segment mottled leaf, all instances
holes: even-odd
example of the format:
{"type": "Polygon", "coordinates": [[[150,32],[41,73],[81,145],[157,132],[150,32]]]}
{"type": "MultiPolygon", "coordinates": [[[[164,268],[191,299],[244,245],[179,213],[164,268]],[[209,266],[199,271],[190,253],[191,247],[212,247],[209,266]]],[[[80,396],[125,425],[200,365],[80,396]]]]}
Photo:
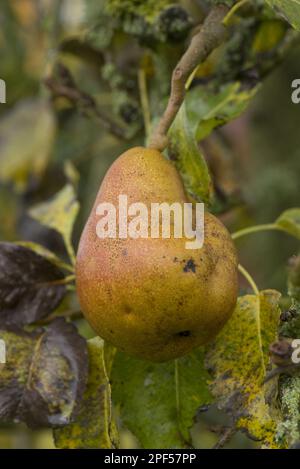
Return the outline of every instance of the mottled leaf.
{"type": "Polygon", "coordinates": [[[286,376],[282,377],[280,385],[280,400],[284,418],[284,420],[278,424],[277,433],[277,438],[281,441],[286,442],[288,446],[300,443],[300,376],[294,375],[296,376],[286,376]]]}
{"type": "Polygon", "coordinates": [[[0,369],[0,420],[7,422],[14,421],[24,421],[29,427],[66,425],[70,421],[76,412],[78,404],[81,400],[86,385],[88,360],[85,340],[78,333],[74,326],[63,319],[55,319],[47,329],[39,329],[30,333],[22,331],[18,329],[0,330],[0,339],[4,341],[6,346],[6,362],[0,369]]]}
{"type": "Polygon", "coordinates": [[[74,272],[74,268],[71,265],[67,264],[62,260],[54,253],[43,246],[37,243],[29,241],[17,241],[15,244],[22,246],[31,250],[48,260],[53,264],[54,264],[61,269],[67,270],[73,272],[74,272]]]}
{"type": "Polygon", "coordinates": [[[53,114],[47,101],[39,99],[35,100],[26,100],[21,102],[11,111],[1,119],[0,134],[0,181],[7,182],[13,182],[17,190],[24,191],[31,176],[40,177],[43,173],[47,164],[54,139],[55,131],[55,122],[53,114]]]}
{"type": "Polygon", "coordinates": [[[113,421],[111,405],[111,393],[109,379],[105,365],[104,350],[104,342],[98,337],[88,341],[89,363],[89,375],[87,387],[76,418],[75,422],[62,428],[54,429],[54,437],[56,448],[73,449],[93,449],[114,448],[119,444],[115,439],[115,424],[113,421]]]}
{"type": "Polygon", "coordinates": [[[202,140],[210,134],[213,129],[226,123],[236,118],[245,111],[249,103],[257,91],[258,87],[252,89],[242,90],[239,82],[235,82],[223,86],[220,90],[216,91],[207,87],[198,86],[188,92],[186,101],[187,113],[191,128],[198,141],[202,140]]]}
{"type": "Polygon", "coordinates": [[[181,107],[169,132],[169,137],[168,154],[170,158],[175,164],[182,177],[186,190],[196,199],[207,203],[210,202],[212,195],[212,184],[207,165],[203,156],[191,131],[186,112],[184,103],[181,107]]]}
{"type": "Polygon", "coordinates": [[[115,356],[117,352],[117,349],[111,344],[107,342],[104,342],[104,354],[105,364],[108,376],[109,375],[110,377],[115,356]]]}
{"type": "Polygon", "coordinates": [[[53,311],[60,303],[66,292],[66,286],[61,283],[65,277],[62,271],[54,264],[45,258],[24,246],[11,243],[0,243],[0,326],[11,325],[20,325],[29,324],[45,317],[53,311]]]}
{"type": "Polygon", "coordinates": [[[239,298],[233,315],[213,343],[208,346],[206,358],[207,365],[213,375],[213,381],[211,385],[211,390],[218,403],[218,407],[228,412],[237,428],[246,430],[251,437],[257,440],[263,441],[266,446],[276,447],[275,437],[276,423],[271,407],[267,403],[272,400],[273,387],[264,385],[264,380],[266,376],[266,370],[269,364],[269,345],[276,340],[280,312],[278,304],[280,295],[277,291],[267,290],[260,293],[260,297],[253,295],[247,295],[239,298]]]}
{"type": "Polygon", "coordinates": [[[79,210],[79,206],[73,186],[71,184],[67,184],[63,189],[56,194],[53,198],[46,202],[37,205],[31,208],[29,212],[30,216],[37,220],[42,224],[50,228],[55,230],[61,234],[64,240],[67,249],[72,260],[74,260],[74,255],[71,241],[71,237],[74,223],[79,210]]]}
{"type": "Polygon", "coordinates": [[[267,0],[270,6],[274,8],[278,12],[297,30],[300,31],[300,0],[267,0]]]}
{"type": "Polygon", "coordinates": [[[280,226],[282,228],[288,233],[298,239],[300,239],[300,208],[291,208],[293,209],[289,209],[282,213],[282,214],[276,221],[276,225],[280,226]]]}
{"type": "Polygon", "coordinates": [[[121,418],[124,423],[137,437],[144,448],[183,448],[190,445],[189,429],[191,428],[197,409],[211,402],[211,397],[207,384],[209,377],[204,368],[203,353],[200,349],[191,354],[177,360],[159,364],[155,364],[130,357],[118,351],[113,366],[111,379],[113,402],[119,406],[121,418]]]}

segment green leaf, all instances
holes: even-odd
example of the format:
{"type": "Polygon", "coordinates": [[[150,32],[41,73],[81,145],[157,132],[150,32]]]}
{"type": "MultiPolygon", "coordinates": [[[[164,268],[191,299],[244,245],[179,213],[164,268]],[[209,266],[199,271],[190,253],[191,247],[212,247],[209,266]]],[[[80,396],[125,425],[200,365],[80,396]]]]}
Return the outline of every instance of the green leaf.
{"type": "Polygon", "coordinates": [[[276,447],[275,437],[276,425],[267,402],[266,394],[268,394],[268,402],[273,397],[273,388],[264,384],[266,370],[269,364],[269,345],[277,339],[277,331],[280,313],[279,304],[280,293],[272,290],[267,290],[260,293],[259,297],[252,295],[247,295],[239,298],[237,305],[231,318],[212,344],[208,346],[206,359],[208,368],[212,371],[213,380],[211,387],[212,393],[218,402],[218,406],[226,411],[232,416],[233,422],[238,429],[246,430],[251,437],[257,440],[263,441],[266,446],[276,447]]]}
{"type": "Polygon", "coordinates": [[[74,254],[71,239],[73,227],[76,218],[79,210],[79,206],[73,186],[71,184],[67,184],[63,189],[56,194],[53,198],[46,202],[37,205],[31,208],[29,212],[30,216],[38,221],[42,224],[59,232],[62,236],[71,259],[74,260],[74,254]]]}
{"type": "Polygon", "coordinates": [[[71,160],[66,160],[64,164],[64,173],[68,181],[73,187],[77,189],[80,178],[80,173],[72,162],[71,160]]]}
{"type": "Polygon", "coordinates": [[[252,44],[252,51],[256,54],[266,53],[274,48],[280,44],[284,37],[286,32],[286,23],[278,19],[269,19],[262,21],[259,25],[252,44]]]}
{"type": "Polygon", "coordinates": [[[288,233],[298,239],[300,239],[300,208],[291,208],[293,209],[289,209],[282,213],[282,215],[277,219],[275,223],[282,228],[288,233]]]}
{"type": "Polygon", "coordinates": [[[183,104],[180,109],[169,132],[169,137],[168,154],[170,159],[174,162],[182,177],[186,189],[196,200],[200,200],[207,203],[212,199],[212,184],[207,165],[190,129],[186,111],[185,104],[183,104]]]}
{"type": "Polygon", "coordinates": [[[55,119],[47,101],[38,99],[34,100],[24,100],[8,113],[1,119],[0,136],[0,168],[1,166],[0,179],[1,182],[12,182],[18,191],[24,191],[28,183],[30,177],[40,178],[46,168],[54,140],[55,132],[55,119]]]}
{"type": "Polygon", "coordinates": [[[5,422],[22,421],[31,427],[50,426],[58,426],[68,424],[76,413],[78,405],[82,398],[87,379],[87,357],[86,342],[78,333],[73,325],[60,318],[52,322],[47,329],[39,329],[32,332],[25,332],[14,327],[8,330],[0,329],[0,339],[5,342],[6,350],[6,363],[0,367],[0,420],[5,422]]]}
{"type": "Polygon", "coordinates": [[[211,396],[207,384],[209,377],[204,367],[202,350],[197,350],[193,353],[174,361],[158,364],[133,358],[118,351],[114,361],[112,373],[112,390],[113,402],[119,406],[121,417],[124,423],[134,434],[144,448],[183,448],[190,445],[190,437],[189,430],[193,424],[193,420],[198,408],[211,403],[211,396]]]}
{"type": "Polygon", "coordinates": [[[300,0],[267,0],[270,6],[280,13],[296,30],[300,31],[300,0]]]}
{"type": "Polygon", "coordinates": [[[80,408],[78,415],[74,423],[59,429],[54,429],[54,438],[56,447],[64,449],[105,449],[115,448],[118,444],[116,426],[112,418],[111,399],[111,394],[109,378],[106,370],[104,352],[104,341],[97,337],[88,341],[89,363],[89,375],[87,387],[80,408]]]}
{"type": "Polygon", "coordinates": [[[236,118],[245,111],[248,105],[258,90],[258,87],[251,89],[242,90],[239,82],[224,85],[219,91],[205,87],[198,86],[188,92],[186,102],[188,117],[194,133],[198,141],[202,140],[210,134],[214,128],[223,125],[236,118]]]}

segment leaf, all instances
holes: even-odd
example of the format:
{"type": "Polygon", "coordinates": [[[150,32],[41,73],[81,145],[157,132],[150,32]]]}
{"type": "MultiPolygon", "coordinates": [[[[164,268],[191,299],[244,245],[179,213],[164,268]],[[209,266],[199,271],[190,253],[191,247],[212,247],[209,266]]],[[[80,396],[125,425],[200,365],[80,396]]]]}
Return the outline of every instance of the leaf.
{"type": "Polygon", "coordinates": [[[280,390],[280,399],[284,417],[284,420],[278,424],[277,433],[278,431],[277,438],[281,440],[286,441],[289,447],[300,442],[300,376],[284,376],[281,381],[280,390]]]}
{"type": "Polygon", "coordinates": [[[277,219],[275,223],[285,231],[298,239],[300,239],[300,208],[293,208],[287,210],[281,214],[281,216],[277,219]]]}
{"type": "Polygon", "coordinates": [[[189,128],[185,106],[185,103],[181,107],[169,132],[169,139],[168,152],[170,159],[174,162],[182,177],[186,190],[196,199],[205,202],[209,202],[212,197],[212,184],[207,165],[194,138],[192,133],[189,128]]]}
{"type": "Polygon", "coordinates": [[[87,375],[87,357],[86,342],[78,333],[74,326],[63,319],[55,319],[47,329],[40,329],[30,333],[15,329],[6,330],[0,329],[0,337],[6,344],[6,363],[0,370],[0,420],[5,422],[16,421],[24,421],[29,427],[65,425],[70,422],[82,397],[86,385],[87,375]]]}
{"type": "Polygon", "coordinates": [[[1,216],[0,235],[0,239],[9,241],[15,239],[19,214],[18,213],[19,203],[20,203],[18,195],[7,186],[0,185],[0,212],[1,216]]]}
{"type": "MultiPolygon", "coordinates": [[[[288,279],[288,293],[298,304],[300,306],[300,255],[296,256],[294,256],[289,260],[288,279]]],[[[300,307],[299,309],[298,313],[299,317],[299,324],[297,329],[299,330],[299,337],[300,335],[300,307]]]]}
{"type": "Polygon", "coordinates": [[[45,258],[31,250],[23,246],[11,243],[0,243],[0,327],[8,325],[16,325],[21,326],[26,324],[30,324],[47,316],[58,306],[65,295],[66,291],[66,286],[60,283],[65,277],[61,270],[54,264],[45,258]]]}
{"type": "Polygon", "coordinates": [[[97,49],[107,48],[111,43],[116,25],[116,20],[108,14],[106,7],[106,0],[102,0],[92,1],[90,0],[85,2],[85,19],[87,26],[87,30],[84,39],[94,47],[97,49]]]}
{"type": "Polygon", "coordinates": [[[132,15],[136,15],[140,16],[146,20],[146,21],[153,22],[158,14],[166,8],[172,3],[172,0],[152,0],[142,1],[120,0],[109,0],[106,4],[107,11],[113,16],[132,15]]]}
{"type": "Polygon", "coordinates": [[[74,272],[74,269],[68,264],[67,264],[62,260],[54,253],[43,246],[37,243],[29,241],[17,241],[15,244],[22,246],[31,250],[50,261],[50,262],[54,264],[61,269],[64,269],[69,271],[74,272]]]}
{"type": "Polygon", "coordinates": [[[54,429],[54,438],[56,447],[64,449],[105,449],[115,448],[117,444],[114,431],[115,427],[112,416],[111,401],[111,390],[104,359],[104,341],[97,337],[88,341],[89,361],[89,375],[87,387],[76,419],[74,423],[59,429],[54,429]]]}
{"type": "Polygon", "coordinates": [[[219,91],[199,86],[191,90],[187,95],[186,103],[188,117],[197,140],[200,141],[207,137],[211,133],[214,128],[223,125],[236,118],[245,111],[249,103],[256,93],[259,87],[251,89],[242,90],[239,82],[224,85],[219,91]]]}
{"type": "Polygon", "coordinates": [[[80,173],[70,159],[64,162],[64,173],[69,183],[72,185],[76,188],[78,187],[78,185],[80,178],[80,173]]]}
{"type": "Polygon", "coordinates": [[[130,357],[123,353],[117,352],[113,366],[111,379],[113,402],[119,406],[121,417],[124,423],[135,435],[139,440],[143,448],[186,448],[190,443],[189,430],[193,424],[193,420],[198,408],[211,402],[211,396],[207,386],[208,375],[204,368],[202,350],[197,350],[191,354],[177,360],[160,364],[156,364],[130,357]]]}
{"type": "Polygon", "coordinates": [[[258,27],[257,31],[253,40],[252,51],[256,54],[266,53],[276,47],[283,39],[285,35],[286,31],[286,23],[280,20],[276,19],[268,19],[261,22],[258,27]]]}
{"type": "Polygon", "coordinates": [[[64,240],[67,249],[72,260],[74,260],[74,255],[71,240],[72,232],[74,223],[79,210],[79,206],[73,186],[71,184],[67,184],[63,189],[56,194],[53,198],[46,202],[37,205],[31,208],[29,212],[30,216],[46,226],[55,230],[61,234],[64,240]]]}
{"type": "Polygon", "coordinates": [[[0,178],[0,182],[13,182],[17,190],[24,191],[29,181],[30,177],[40,178],[46,168],[54,140],[55,130],[55,119],[47,101],[39,99],[34,100],[25,100],[20,102],[13,110],[8,113],[1,119],[0,136],[0,165],[1,169],[0,178]]]}
{"type": "Polygon", "coordinates": [[[294,29],[300,31],[300,0],[267,0],[268,4],[277,11],[292,25],[294,29]]]}
{"type": "Polygon", "coordinates": [[[206,363],[212,374],[213,380],[211,387],[212,394],[218,401],[218,407],[228,412],[237,428],[245,430],[252,438],[263,442],[267,446],[276,447],[275,436],[276,424],[267,400],[271,399],[272,389],[264,385],[264,380],[266,376],[266,369],[269,364],[269,345],[277,339],[277,331],[280,313],[278,304],[280,295],[277,291],[267,290],[260,293],[259,297],[252,295],[247,295],[239,298],[234,312],[231,318],[212,344],[207,347],[206,363]]]}

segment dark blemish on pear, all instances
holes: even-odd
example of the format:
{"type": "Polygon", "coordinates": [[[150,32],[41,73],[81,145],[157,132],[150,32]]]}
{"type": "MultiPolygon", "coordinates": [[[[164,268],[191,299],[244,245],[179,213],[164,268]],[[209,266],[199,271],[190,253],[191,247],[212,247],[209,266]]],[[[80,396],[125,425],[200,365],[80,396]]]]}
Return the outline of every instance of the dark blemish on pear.
{"type": "Polygon", "coordinates": [[[196,265],[193,259],[192,258],[188,260],[185,265],[183,269],[184,272],[188,272],[190,271],[194,273],[196,272],[196,265]]]}
{"type": "Polygon", "coordinates": [[[220,233],[216,231],[213,231],[209,234],[212,234],[210,235],[216,238],[220,238],[220,233]]]}
{"type": "Polygon", "coordinates": [[[172,152],[172,150],[170,150],[168,154],[170,160],[173,161],[177,161],[178,159],[178,157],[176,153],[172,152]]]}
{"type": "Polygon", "coordinates": [[[132,312],[132,308],[128,305],[126,305],[128,304],[124,305],[124,311],[126,314],[130,314],[132,312]]]}
{"type": "Polygon", "coordinates": [[[127,249],[123,249],[122,251],[122,255],[125,256],[127,256],[128,252],[127,253],[127,249]]]}
{"type": "Polygon", "coordinates": [[[191,331],[187,330],[183,331],[182,331],[177,334],[178,336],[183,337],[187,337],[191,336],[191,331]]]}

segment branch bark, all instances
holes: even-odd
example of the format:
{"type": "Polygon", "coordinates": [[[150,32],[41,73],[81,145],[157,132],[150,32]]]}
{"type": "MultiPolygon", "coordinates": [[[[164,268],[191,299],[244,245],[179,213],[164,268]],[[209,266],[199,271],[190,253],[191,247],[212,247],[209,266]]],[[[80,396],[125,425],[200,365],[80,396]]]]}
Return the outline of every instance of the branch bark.
{"type": "Polygon", "coordinates": [[[185,96],[185,85],[190,75],[199,63],[203,62],[213,50],[221,44],[225,37],[226,27],[221,23],[230,9],[225,5],[219,4],[211,9],[200,30],[192,39],[190,45],[185,53],[182,57],[174,70],[172,75],[171,92],[167,107],[161,119],[150,140],[149,147],[162,151],[165,149],[168,143],[167,133],[180,108],[185,96]]]}
{"type": "Polygon", "coordinates": [[[91,116],[100,121],[102,126],[113,135],[120,139],[127,140],[126,130],[122,128],[109,116],[101,111],[97,105],[95,100],[93,97],[79,89],[75,83],[71,74],[68,69],[61,64],[57,64],[56,71],[58,76],[50,76],[44,79],[45,84],[55,97],[63,97],[67,99],[82,112],[85,116],[89,117],[91,116]]]}
{"type": "Polygon", "coordinates": [[[237,431],[235,427],[233,426],[231,427],[225,427],[218,441],[213,447],[212,449],[222,449],[226,443],[230,441],[230,440],[234,435],[237,431]]]}

